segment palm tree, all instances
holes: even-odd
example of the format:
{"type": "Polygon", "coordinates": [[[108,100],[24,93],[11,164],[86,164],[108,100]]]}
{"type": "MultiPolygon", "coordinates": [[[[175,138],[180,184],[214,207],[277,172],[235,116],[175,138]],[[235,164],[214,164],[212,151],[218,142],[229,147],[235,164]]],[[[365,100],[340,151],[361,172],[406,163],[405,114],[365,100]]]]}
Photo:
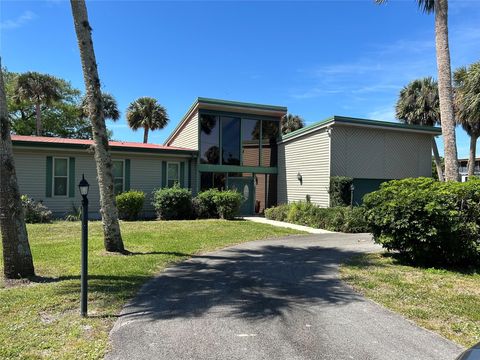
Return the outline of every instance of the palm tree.
{"type": "Polygon", "coordinates": [[[15,165],[13,156],[6,97],[3,78],[3,69],[0,73],[0,152],[1,157],[0,170],[0,230],[2,237],[4,268],[4,274],[7,279],[29,277],[35,275],[32,255],[30,249],[25,221],[15,169],[15,165]]]}
{"type": "Polygon", "coordinates": [[[281,122],[281,128],[282,134],[287,134],[289,133],[297,130],[304,127],[305,125],[304,121],[300,116],[291,114],[287,114],[282,117],[281,122]]]}
{"type": "MultiPolygon", "coordinates": [[[[458,162],[456,140],[454,110],[452,80],[448,34],[448,0],[416,0],[419,6],[424,12],[429,14],[433,12],[435,15],[435,35],[436,51],[438,74],[438,85],[440,105],[440,112],[442,132],[444,141],[445,175],[446,180],[459,181],[458,162]]],[[[379,4],[384,4],[387,0],[374,0],[379,4]]]]}
{"type": "Polygon", "coordinates": [[[104,115],[102,97],[97,67],[91,34],[91,28],[88,19],[87,9],[84,0],[71,0],[71,6],[81,59],[86,90],[86,101],[88,105],[88,109],[87,113],[92,125],[92,129],[94,144],[94,153],[96,164],[97,176],[100,193],[100,201],[103,226],[105,250],[113,252],[126,253],[121,235],[118,218],[118,211],[116,207],[112,173],[113,165],[109,150],[107,132],[104,115]]]}
{"type": "MultiPolygon", "coordinates": [[[[102,99],[104,118],[116,121],[120,119],[120,113],[116,99],[110,94],[102,91],[102,99]]],[[[86,96],[83,96],[81,105],[83,116],[87,117],[88,111],[88,105],[86,96]]]]}
{"type": "Polygon", "coordinates": [[[61,100],[61,95],[59,81],[54,77],[47,74],[42,74],[35,72],[27,72],[17,76],[14,88],[14,97],[16,102],[18,103],[26,101],[35,105],[36,123],[36,135],[41,137],[42,133],[41,110],[41,105],[50,106],[53,102],[61,100]]]}
{"type": "Polygon", "coordinates": [[[468,68],[464,67],[457,69],[454,73],[455,94],[456,114],[457,121],[470,136],[470,148],[468,166],[468,177],[474,176],[477,140],[480,135],[480,61],[469,66],[468,68]]]}
{"type": "MultiPolygon", "coordinates": [[[[396,116],[400,121],[409,124],[428,126],[434,126],[440,124],[440,110],[439,103],[438,86],[437,82],[430,77],[427,77],[422,79],[418,79],[411,82],[400,91],[396,106],[396,116]]],[[[444,181],[442,165],[435,138],[432,138],[432,148],[439,181],[444,181]]]]}
{"type": "Polygon", "coordinates": [[[129,125],[134,131],[140,128],[144,128],[144,143],[148,143],[148,134],[149,130],[163,129],[167,124],[169,119],[165,108],[158,103],[156,99],[148,97],[141,97],[131,103],[127,109],[126,117],[129,125]]]}

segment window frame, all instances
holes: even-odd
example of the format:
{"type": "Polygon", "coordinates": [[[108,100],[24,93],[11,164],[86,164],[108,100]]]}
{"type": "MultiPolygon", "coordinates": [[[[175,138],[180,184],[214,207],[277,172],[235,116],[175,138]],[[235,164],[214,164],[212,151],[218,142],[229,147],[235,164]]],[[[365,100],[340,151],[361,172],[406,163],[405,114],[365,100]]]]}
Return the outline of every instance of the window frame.
{"type": "Polygon", "coordinates": [[[114,189],[114,194],[117,195],[122,193],[125,192],[125,159],[112,159],[112,173],[114,189]],[[116,194],[115,193],[115,176],[113,170],[113,163],[116,162],[122,162],[122,190],[120,193],[116,194]]]}
{"type": "Polygon", "coordinates": [[[68,157],[55,157],[54,155],[52,162],[52,197],[63,198],[65,198],[69,196],[70,171],[70,162],[68,157]],[[57,177],[60,178],[67,178],[65,195],[59,195],[55,194],[55,180],[57,177]],[[55,173],[55,166],[56,160],[66,160],[67,164],[67,175],[65,176],[56,176],[55,173]]]}
{"type": "Polygon", "coordinates": [[[166,171],[166,175],[165,180],[166,178],[166,182],[165,186],[169,188],[174,186],[175,182],[179,182],[177,183],[182,187],[184,186],[181,184],[180,171],[180,162],[178,161],[167,161],[166,171]],[[169,168],[170,164],[173,164],[177,166],[177,169],[178,179],[175,180],[174,184],[170,186],[169,183],[170,179],[169,178],[169,168]]]}

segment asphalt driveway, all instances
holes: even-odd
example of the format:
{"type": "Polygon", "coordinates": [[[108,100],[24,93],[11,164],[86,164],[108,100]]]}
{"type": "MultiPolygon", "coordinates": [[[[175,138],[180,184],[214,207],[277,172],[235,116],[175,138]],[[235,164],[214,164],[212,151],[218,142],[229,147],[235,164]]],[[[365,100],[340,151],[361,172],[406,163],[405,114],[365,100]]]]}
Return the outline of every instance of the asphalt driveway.
{"type": "Polygon", "coordinates": [[[112,349],[106,359],[290,359],[380,359],[431,360],[453,359],[462,351],[460,347],[433,333],[423,329],[357,294],[338,279],[338,264],[346,258],[360,252],[379,250],[367,234],[323,234],[319,235],[296,236],[273,240],[252,242],[196,257],[168,269],[144,286],[138,295],[123,311],[111,333],[112,349]]]}

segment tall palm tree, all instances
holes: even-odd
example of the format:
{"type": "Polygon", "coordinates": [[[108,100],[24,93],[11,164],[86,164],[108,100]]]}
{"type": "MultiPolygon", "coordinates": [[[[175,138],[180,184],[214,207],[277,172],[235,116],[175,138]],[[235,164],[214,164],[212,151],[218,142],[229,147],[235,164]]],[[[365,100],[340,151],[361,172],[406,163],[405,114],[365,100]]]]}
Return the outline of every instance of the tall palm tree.
{"type": "Polygon", "coordinates": [[[17,180],[13,155],[9,121],[7,107],[7,102],[4,85],[3,76],[3,70],[0,70],[0,153],[0,224],[0,230],[2,237],[4,268],[4,274],[7,279],[29,277],[35,275],[32,255],[30,249],[23,210],[17,180]]]}
{"type": "Polygon", "coordinates": [[[121,235],[118,217],[118,211],[116,207],[112,173],[113,165],[109,150],[107,132],[104,116],[101,90],[97,67],[91,34],[91,28],[89,23],[86,5],[84,0],[71,0],[71,6],[75,29],[79,46],[86,92],[86,101],[88,104],[88,116],[92,124],[92,128],[94,144],[94,153],[96,164],[97,176],[100,193],[100,201],[103,226],[105,250],[113,252],[126,253],[121,235]]]}
{"type": "MultiPolygon", "coordinates": [[[[409,124],[428,126],[434,126],[440,124],[440,110],[439,103],[438,86],[437,82],[430,77],[414,80],[404,87],[400,92],[396,107],[396,116],[400,121],[409,124]]],[[[435,138],[432,138],[432,148],[439,181],[444,181],[442,165],[439,154],[435,138]]]]}
{"type": "Polygon", "coordinates": [[[304,121],[300,116],[291,114],[287,114],[282,117],[281,122],[281,128],[282,134],[287,134],[289,133],[297,130],[304,127],[305,125],[304,121]]]}
{"type": "MultiPolygon", "coordinates": [[[[116,99],[110,94],[102,91],[102,99],[104,118],[116,121],[120,119],[120,113],[116,99]]],[[[82,104],[81,104],[83,116],[88,117],[88,107],[87,98],[85,95],[82,99],[82,104]]]]}
{"type": "Polygon", "coordinates": [[[41,105],[50,106],[53,102],[61,100],[61,95],[59,81],[54,77],[47,74],[42,74],[35,72],[27,72],[17,76],[14,88],[15,101],[18,103],[26,101],[35,105],[36,123],[36,136],[42,136],[41,105]]]}
{"type": "Polygon", "coordinates": [[[455,95],[456,111],[456,118],[458,122],[470,136],[470,146],[468,166],[468,177],[474,176],[475,168],[476,148],[478,136],[480,138],[480,61],[467,67],[461,67],[454,72],[455,95]]]}
{"type": "MultiPolygon", "coordinates": [[[[435,13],[435,35],[436,51],[438,74],[438,85],[440,105],[440,111],[442,132],[444,141],[445,175],[446,180],[459,181],[458,162],[456,140],[454,110],[452,80],[448,34],[448,0],[416,0],[421,10],[428,14],[435,13]]],[[[375,0],[379,5],[388,1],[386,0],[375,0]]]]}
{"type": "Polygon", "coordinates": [[[166,110],[163,106],[158,103],[156,99],[148,97],[141,97],[131,103],[127,109],[126,117],[129,125],[134,131],[140,128],[144,128],[144,143],[148,143],[148,134],[149,130],[161,129],[165,127],[169,120],[166,110]]]}

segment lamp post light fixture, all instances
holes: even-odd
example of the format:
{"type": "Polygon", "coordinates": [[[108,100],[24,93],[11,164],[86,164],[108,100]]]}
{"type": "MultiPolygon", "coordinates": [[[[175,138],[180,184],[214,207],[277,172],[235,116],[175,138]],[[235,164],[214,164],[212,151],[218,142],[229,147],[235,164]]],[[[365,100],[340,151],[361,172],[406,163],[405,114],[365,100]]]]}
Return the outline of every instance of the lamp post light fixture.
{"type": "Polygon", "coordinates": [[[354,192],[355,188],[354,184],[352,183],[350,186],[351,197],[350,206],[353,207],[354,192]]]}
{"type": "Polygon", "coordinates": [[[81,302],[80,306],[81,310],[81,316],[86,318],[87,314],[87,305],[88,283],[88,200],[87,196],[89,191],[89,184],[84,177],[84,174],[82,174],[82,179],[78,185],[80,193],[82,197],[82,226],[81,249],[81,302]]]}

